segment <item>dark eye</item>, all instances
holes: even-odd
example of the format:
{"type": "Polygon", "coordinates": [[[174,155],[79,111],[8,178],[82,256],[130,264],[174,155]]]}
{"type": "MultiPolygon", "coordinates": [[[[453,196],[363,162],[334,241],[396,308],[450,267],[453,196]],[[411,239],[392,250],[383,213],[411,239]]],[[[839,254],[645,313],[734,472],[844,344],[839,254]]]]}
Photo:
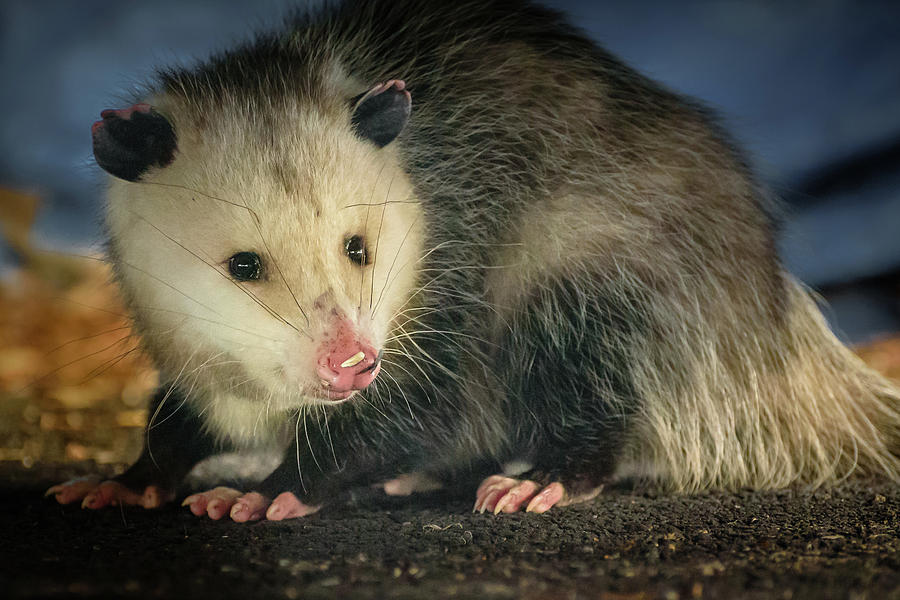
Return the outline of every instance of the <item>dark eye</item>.
{"type": "Polygon", "coordinates": [[[260,258],[256,253],[250,252],[240,252],[229,258],[229,271],[234,278],[241,281],[254,280],[258,280],[261,273],[261,262],[260,258]]]}
{"type": "Polygon", "coordinates": [[[360,236],[352,236],[347,241],[345,245],[345,253],[351,261],[359,265],[364,265],[369,264],[368,255],[365,245],[364,239],[360,236]]]}

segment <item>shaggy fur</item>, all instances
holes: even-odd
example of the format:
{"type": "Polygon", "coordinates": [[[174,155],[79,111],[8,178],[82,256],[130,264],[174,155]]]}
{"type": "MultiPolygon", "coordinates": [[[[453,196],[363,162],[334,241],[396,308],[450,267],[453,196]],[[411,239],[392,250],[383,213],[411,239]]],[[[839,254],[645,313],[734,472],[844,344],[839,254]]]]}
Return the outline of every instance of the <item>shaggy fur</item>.
{"type": "Polygon", "coordinates": [[[191,68],[164,72],[147,97],[178,133],[178,150],[172,165],[151,171],[138,182],[112,182],[108,222],[113,262],[145,343],[174,398],[225,447],[291,441],[284,464],[259,487],[262,492],[294,491],[307,502],[320,501],[348,487],[415,470],[447,478],[468,471],[486,474],[513,460],[529,463],[525,478],[563,482],[570,491],[593,488],[614,476],[639,475],[673,490],[827,484],[857,471],[900,480],[898,389],[867,368],[831,335],[808,292],[780,267],[774,247],[772,212],[741,158],[704,110],[633,72],[547,9],[506,0],[448,2],[358,0],[292,22],[286,29],[191,68]],[[342,405],[326,406],[308,393],[310,356],[334,309],[351,316],[385,351],[384,369],[375,384],[342,405]],[[398,139],[381,150],[353,134],[350,99],[391,78],[404,78],[413,98],[412,118],[398,139]],[[223,260],[247,249],[267,258],[268,277],[259,283],[230,282],[223,260]],[[350,233],[364,234],[377,260],[362,270],[340,253],[350,233]]]}

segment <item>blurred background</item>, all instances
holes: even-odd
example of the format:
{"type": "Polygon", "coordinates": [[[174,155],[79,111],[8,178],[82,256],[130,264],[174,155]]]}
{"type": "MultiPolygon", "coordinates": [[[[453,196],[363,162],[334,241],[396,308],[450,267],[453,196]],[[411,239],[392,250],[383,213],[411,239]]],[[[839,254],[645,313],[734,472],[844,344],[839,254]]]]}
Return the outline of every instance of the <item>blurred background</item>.
{"type": "MultiPolygon", "coordinates": [[[[128,104],[130,90],[148,78],[157,65],[192,62],[277,23],[294,3],[283,0],[156,0],[142,3],[89,0],[2,0],[0,10],[0,292],[0,460],[91,460],[114,463],[137,452],[144,403],[156,377],[137,351],[100,256],[103,246],[99,227],[101,172],[92,162],[90,126],[102,109],[128,104]]],[[[853,344],[869,343],[862,352],[876,367],[891,370],[894,345],[884,341],[900,329],[900,3],[850,0],[740,1],[715,0],[616,2],[547,1],[568,14],[573,22],[643,73],[712,107],[745,151],[760,178],[784,204],[784,225],[779,237],[780,252],[788,268],[828,300],[826,313],[839,336],[853,344]]]]}

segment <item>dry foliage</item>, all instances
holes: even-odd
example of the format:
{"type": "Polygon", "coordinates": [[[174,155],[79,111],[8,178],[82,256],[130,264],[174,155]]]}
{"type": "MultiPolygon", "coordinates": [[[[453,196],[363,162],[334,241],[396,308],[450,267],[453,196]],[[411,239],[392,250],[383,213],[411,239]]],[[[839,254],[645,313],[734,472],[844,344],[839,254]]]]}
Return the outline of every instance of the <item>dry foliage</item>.
{"type": "Polygon", "coordinates": [[[30,271],[19,271],[0,286],[0,460],[19,460],[27,464],[37,461],[59,461],[93,459],[99,462],[120,462],[135,457],[140,445],[140,433],[145,421],[147,400],[156,383],[156,376],[149,363],[141,354],[113,287],[109,284],[106,264],[97,262],[84,267],[78,281],[63,290],[30,271]]]}
{"type": "Polygon", "coordinates": [[[55,462],[91,459],[103,463],[118,463],[134,458],[139,450],[148,397],[156,384],[156,374],[138,349],[121,302],[109,280],[109,267],[96,257],[76,257],[35,250],[30,243],[30,231],[38,203],[36,197],[0,189],[0,231],[25,267],[3,273],[0,282],[0,460],[14,460],[29,465],[37,461],[55,462]]]}

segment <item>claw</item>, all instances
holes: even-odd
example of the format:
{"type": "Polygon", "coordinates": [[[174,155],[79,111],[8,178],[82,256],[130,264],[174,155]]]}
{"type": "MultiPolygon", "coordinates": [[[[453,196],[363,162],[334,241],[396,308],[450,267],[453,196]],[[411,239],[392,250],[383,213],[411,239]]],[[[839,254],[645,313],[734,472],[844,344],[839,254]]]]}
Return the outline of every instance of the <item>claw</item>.
{"type": "Polygon", "coordinates": [[[54,485],[45,492],[45,496],[54,495],[57,501],[61,504],[68,504],[76,501],[81,500],[101,483],[101,478],[94,476],[77,478],[58,485],[54,485]]]}
{"type": "Polygon", "coordinates": [[[508,490],[497,503],[493,511],[495,515],[504,512],[509,513],[518,511],[522,503],[526,502],[533,497],[539,486],[535,481],[525,480],[508,490]]]}
{"type": "Polygon", "coordinates": [[[545,512],[558,503],[565,497],[565,491],[561,483],[554,482],[544,488],[530,500],[525,510],[527,512],[532,512],[540,514],[545,512]]]}
{"type": "Polygon", "coordinates": [[[592,499],[598,495],[603,486],[598,487],[578,495],[570,496],[561,482],[552,482],[542,488],[539,484],[531,480],[521,480],[499,475],[493,475],[483,480],[478,488],[473,512],[483,513],[487,510],[495,514],[516,512],[524,508],[525,512],[542,513],[555,506],[562,506],[592,499]]]}
{"type": "Polygon", "coordinates": [[[476,511],[483,514],[486,510],[493,510],[496,502],[500,494],[504,492],[511,484],[507,483],[505,480],[495,482],[487,487],[481,486],[479,492],[473,512],[476,511]]]}

